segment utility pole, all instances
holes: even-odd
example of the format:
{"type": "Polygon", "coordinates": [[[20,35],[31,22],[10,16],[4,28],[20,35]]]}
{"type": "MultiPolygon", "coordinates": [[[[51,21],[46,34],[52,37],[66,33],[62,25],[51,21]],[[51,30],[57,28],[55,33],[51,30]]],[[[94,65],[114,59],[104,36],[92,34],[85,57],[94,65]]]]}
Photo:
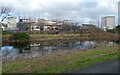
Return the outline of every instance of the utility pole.
{"type": "Polygon", "coordinates": [[[98,29],[100,26],[99,20],[98,19],[98,29]]]}
{"type": "Polygon", "coordinates": [[[97,34],[98,38],[100,38],[100,34],[101,30],[100,20],[98,20],[98,32],[97,30],[98,34],[97,32],[98,36],[97,34]]]}

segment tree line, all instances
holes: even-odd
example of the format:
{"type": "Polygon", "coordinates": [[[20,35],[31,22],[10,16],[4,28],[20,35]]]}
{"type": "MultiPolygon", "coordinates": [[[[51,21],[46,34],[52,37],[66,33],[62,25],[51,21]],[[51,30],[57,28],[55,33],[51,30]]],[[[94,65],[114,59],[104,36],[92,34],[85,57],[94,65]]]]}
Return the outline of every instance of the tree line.
{"type": "Polygon", "coordinates": [[[113,29],[108,29],[107,32],[116,33],[120,33],[120,25],[117,26],[113,29]]]}

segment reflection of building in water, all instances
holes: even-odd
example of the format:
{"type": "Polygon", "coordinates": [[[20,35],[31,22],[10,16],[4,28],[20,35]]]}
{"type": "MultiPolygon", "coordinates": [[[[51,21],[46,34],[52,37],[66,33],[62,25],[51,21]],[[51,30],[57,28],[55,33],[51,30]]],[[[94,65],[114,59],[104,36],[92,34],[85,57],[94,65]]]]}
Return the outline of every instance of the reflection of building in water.
{"type": "Polygon", "coordinates": [[[31,52],[31,48],[32,47],[29,46],[25,47],[23,52],[31,52]]]}
{"type": "Polygon", "coordinates": [[[80,49],[83,50],[84,50],[96,47],[96,42],[94,41],[83,41],[85,42],[80,42],[80,49]]]}
{"type": "Polygon", "coordinates": [[[27,53],[31,52],[31,48],[32,47],[28,46],[24,48],[20,47],[22,48],[19,48],[19,53],[27,53]]]}

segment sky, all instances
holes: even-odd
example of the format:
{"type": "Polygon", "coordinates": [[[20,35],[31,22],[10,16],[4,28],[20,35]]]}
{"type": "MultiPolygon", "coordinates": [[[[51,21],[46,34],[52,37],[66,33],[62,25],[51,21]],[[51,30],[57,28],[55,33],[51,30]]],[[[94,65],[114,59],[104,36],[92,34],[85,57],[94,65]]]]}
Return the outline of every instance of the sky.
{"type": "Polygon", "coordinates": [[[36,18],[40,17],[47,18],[51,20],[52,19],[66,19],[78,22],[81,24],[84,23],[91,23],[97,25],[98,25],[99,22],[100,24],[100,20],[102,17],[109,16],[115,16],[116,18],[116,26],[118,22],[118,4],[119,0],[0,0],[0,4],[12,7],[13,8],[12,15],[16,17],[18,17],[18,15],[24,16],[24,14],[27,18],[30,14],[30,16],[36,18]]]}

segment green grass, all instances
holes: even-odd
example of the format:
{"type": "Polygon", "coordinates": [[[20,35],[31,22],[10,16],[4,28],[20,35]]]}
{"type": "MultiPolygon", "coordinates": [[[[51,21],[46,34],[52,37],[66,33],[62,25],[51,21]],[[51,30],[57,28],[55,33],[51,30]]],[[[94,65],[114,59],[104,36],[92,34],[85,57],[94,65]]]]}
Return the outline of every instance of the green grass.
{"type": "Polygon", "coordinates": [[[81,69],[79,68],[84,68],[92,64],[99,63],[99,62],[108,61],[118,57],[118,47],[116,46],[109,46],[105,47],[101,47],[95,48],[89,50],[83,51],[67,52],[61,52],[58,54],[50,55],[48,56],[44,56],[30,59],[19,61],[20,60],[12,61],[11,61],[3,63],[3,73],[16,73],[14,72],[19,73],[19,72],[22,73],[58,73],[70,71],[78,68],[81,69]]]}
{"type": "Polygon", "coordinates": [[[14,33],[12,36],[14,40],[24,41],[28,41],[30,38],[29,34],[25,32],[17,32],[19,33],[14,33]]]}
{"type": "Polygon", "coordinates": [[[9,35],[11,33],[7,31],[2,31],[2,35],[9,35]]]}

